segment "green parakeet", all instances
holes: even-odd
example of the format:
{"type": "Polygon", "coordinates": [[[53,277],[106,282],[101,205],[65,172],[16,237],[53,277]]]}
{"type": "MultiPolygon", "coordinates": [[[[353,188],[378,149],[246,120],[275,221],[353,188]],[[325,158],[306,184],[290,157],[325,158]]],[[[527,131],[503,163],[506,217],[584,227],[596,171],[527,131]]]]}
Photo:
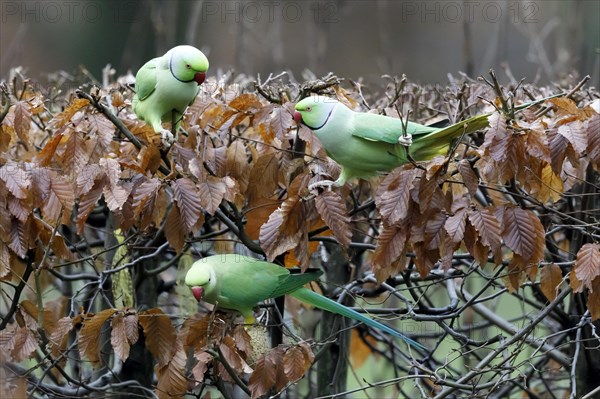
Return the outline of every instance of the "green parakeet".
{"type": "Polygon", "coordinates": [[[271,263],[240,255],[230,254],[206,257],[195,262],[187,273],[185,279],[185,284],[190,287],[194,296],[198,301],[203,300],[224,309],[237,310],[245,317],[247,323],[254,322],[253,309],[258,302],[288,294],[318,308],[347,317],[384,331],[405,341],[415,347],[425,349],[422,345],[387,326],[315,292],[303,287],[307,283],[318,279],[322,272],[318,270],[295,275],[285,268],[271,263]]]}
{"type": "Polygon", "coordinates": [[[328,155],[342,167],[340,175],[336,182],[322,181],[312,186],[342,186],[348,181],[355,178],[369,179],[381,172],[387,172],[409,161],[405,147],[410,147],[410,154],[415,161],[424,161],[446,153],[452,141],[463,133],[467,134],[488,126],[488,114],[480,115],[444,128],[429,127],[417,123],[402,121],[397,118],[362,112],[356,112],[334,99],[324,96],[309,96],[295,105],[294,120],[305,125],[313,131],[322,144],[328,155]],[[404,135],[404,126],[406,126],[406,135],[404,135]]]}
{"type": "Polygon", "coordinates": [[[154,131],[161,134],[163,141],[171,143],[174,139],[172,133],[162,127],[162,121],[172,121],[174,110],[176,122],[180,121],[186,108],[193,102],[200,89],[200,85],[204,82],[209,65],[208,59],[200,50],[188,45],[180,45],[171,49],[161,57],[155,58],[145,63],[136,73],[135,94],[132,101],[133,109],[138,118],[147,122],[153,127],[154,131]]]}

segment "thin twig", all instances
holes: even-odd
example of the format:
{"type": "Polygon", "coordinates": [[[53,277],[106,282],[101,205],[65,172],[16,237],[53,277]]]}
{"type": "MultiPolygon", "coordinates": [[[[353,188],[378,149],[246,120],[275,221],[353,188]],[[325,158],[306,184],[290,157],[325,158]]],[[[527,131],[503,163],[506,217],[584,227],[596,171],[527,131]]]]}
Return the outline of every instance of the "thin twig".
{"type": "MultiPolygon", "coordinates": [[[[76,90],[76,94],[79,98],[83,98],[88,100],[95,108],[105,116],[118,128],[121,133],[131,141],[138,150],[142,150],[141,149],[143,145],[139,140],[123,123],[115,114],[111,112],[109,108],[102,104],[99,99],[83,91],[78,89],[76,90]]],[[[168,176],[171,172],[167,167],[161,164],[158,169],[164,174],[168,176]]],[[[165,161],[163,153],[163,157],[163,161],[165,161]]],[[[170,163],[164,162],[168,165],[170,163]]]]}
{"type": "MultiPolygon", "coordinates": [[[[456,382],[458,384],[465,384],[473,378],[477,376],[482,369],[483,369],[508,347],[518,342],[531,332],[538,324],[544,320],[555,307],[562,303],[562,302],[572,291],[570,287],[561,292],[536,318],[532,320],[530,324],[515,334],[502,345],[492,351],[480,361],[477,365],[473,366],[471,371],[467,372],[463,377],[459,378],[456,382]]],[[[458,388],[452,386],[445,389],[437,395],[436,395],[434,399],[442,399],[455,392],[458,388]]],[[[555,357],[567,362],[567,366],[570,363],[568,359],[562,359],[562,356],[557,356],[555,357]]],[[[553,352],[549,352],[550,356],[553,352]]]]}

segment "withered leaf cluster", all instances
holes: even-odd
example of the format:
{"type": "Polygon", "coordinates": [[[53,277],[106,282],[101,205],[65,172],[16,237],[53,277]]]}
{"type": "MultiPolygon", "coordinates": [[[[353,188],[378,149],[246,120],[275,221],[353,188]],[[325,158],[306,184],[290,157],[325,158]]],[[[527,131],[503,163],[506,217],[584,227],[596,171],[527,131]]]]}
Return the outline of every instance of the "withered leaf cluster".
{"type": "Polygon", "coordinates": [[[170,314],[158,308],[112,307],[105,302],[100,308],[82,304],[75,293],[49,300],[48,291],[59,291],[72,265],[92,264],[102,285],[119,263],[96,261],[105,255],[90,243],[105,236],[106,219],[127,238],[124,244],[131,259],[149,254],[167,240],[171,258],[195,251],[232,252],[236,244],[288,266],[299,265],[305,270],[312,263],[320,241],[338,243],[347,254],[363,250],[363,272],[372,272],[378,284],[415,270],[423,280],[433,272],[461,268],[456,256],[468,257],[472,265],[493,270],[503,269],[503,284],[512,293],[528,282],[537,283],[548,300],[553,302],[567,277],[574,292],[584,294],[593,319],[600,319],[600,248],[597,221],[597,193],[598,173],[600,169],[600,116],[591,104],[599,99],[596,90],[576,91],[515,113],[504,105],[521,103],[552,94],[546,89],[513,87],[498,93],[484,83],[474,81],[442,89],[407,84],[399,91],[397,85],[383,95],[365,95],[357,83],[350,90],[337,84],[324,91],[350,106],[393,115],[412,107],[411,118],[424,124],[442,116],[453,121],[489,111],[489,128],[457,143],[449,154],[418,165],[409,163],[369,182],[361,181],[330,191],[310,193],[307,186],[321,176],[335,178],[339,170],[309,130],[295,125],[292,116],[294,103],[285,96],[276,102],[251,88],[236,92],[222,83],[202,92],[186,113],[176,143],[165,149],[158,134],[131,113],[131,90],[119,84],[79,95],[73,90],[51,97],[30,81],[18,75],[4,86],[0,130],[0,278],[14,285],[13,305],[2,323],[1,352],[6,361],[17,362],[32,358],[41,345],[59,365],[65,364],[70,334],[76,333],[78,354],[95,366],[106,362],[103,331],[109,331],[109,349],[123,362],[143,334],[145,346],[154,358],[158,397],[179,397],[210,373],[235,384],[246,377],[246,388],[253,398],[281,391],[304,376],[314,360],[312,348],[305,341],[257,350],[262,332],[252,338],[242,326],[233,327],[211,314],[174,324],[170,314]],[[195,359],[190,370],[188,355],[195,359]],[[110,112],[120,124],[107,117],[110,112]]]}

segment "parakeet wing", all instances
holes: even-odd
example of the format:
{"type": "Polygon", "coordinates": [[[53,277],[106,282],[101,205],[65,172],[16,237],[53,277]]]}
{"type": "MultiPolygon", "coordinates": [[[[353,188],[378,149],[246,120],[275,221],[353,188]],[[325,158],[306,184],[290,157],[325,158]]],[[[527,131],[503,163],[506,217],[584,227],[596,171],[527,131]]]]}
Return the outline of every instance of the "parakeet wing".
{"type": "Polygon", "coordinates": [[[220,284],[221,294],[234,302],[248,306],[253,306],[259,302],[272,297],[272,294],[279,284],[279,282],[287,276],[288,272],[285,268],[276,265],[250,258],[244,257],[240,257],[234,260],[228,256],[228,260],[226,265],[214,265],[220,284]]]}
{"type": "Polygon", "coordinates": [[[221,257],[215,257],[210,260],[220,282],[221,293],[233,301],[245,304],[255,304],[266,299],[282,296],[301,287],[305,284],[318,278],[321,271],[298,274],[293,274],[286,268],[267,262],[257,260],[252,258],[234,255],[225,255],[225,263],[221,264],[221,257]]]}
{"type": "Polygon", "coordinates": [[[280,276],[280,281],[276,289],[272,292],[270,297],[275,298],[289,293],[298,289],[302,287],[306,284],[312,281],[317,280],[322,273],[320,270],[316,270],[298,274],[293,274],[291,273],[286,276],[280,276]]]}
{"type": "Polygon", "coordinates": [[[156,65],[158,58],[154,58],[146,63],[140,69],[136,75],[136,93],[139,99],[142,100],[146,99],[155,90],[157,81],[157,72],[156,65]]]}
{"type": "MultiPolygon", "coordinates": [[[[381,141],[393,144],[397,144],[400,137],[403,133],[403,125],[401,120],[394,118],[381,115],[365,113],[355,113],[352,126],[352,135],[358,137],[368,140],[375,141],[381,141]]],[[[426,134],[435,131],[436,128],[426,126],[411,122],[408,122],[406,126],[409,134],[414,135],[426,134]]]]}

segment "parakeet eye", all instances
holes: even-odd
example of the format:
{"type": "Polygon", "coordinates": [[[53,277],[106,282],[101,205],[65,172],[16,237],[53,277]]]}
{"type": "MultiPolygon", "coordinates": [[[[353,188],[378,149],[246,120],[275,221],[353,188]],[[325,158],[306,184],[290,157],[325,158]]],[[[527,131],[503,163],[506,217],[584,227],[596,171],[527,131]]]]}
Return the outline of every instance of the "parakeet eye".
{"type": "Polygon", "coordinates": [[[186,68],[189,69],[191,68],[190,64],[186,64],[186,68]]]}
{"type": "Polygon", "coordinates": [[[307,112],[311,112],[312,111],[312,107],[307,107],[306,110],[307,112]]]}

